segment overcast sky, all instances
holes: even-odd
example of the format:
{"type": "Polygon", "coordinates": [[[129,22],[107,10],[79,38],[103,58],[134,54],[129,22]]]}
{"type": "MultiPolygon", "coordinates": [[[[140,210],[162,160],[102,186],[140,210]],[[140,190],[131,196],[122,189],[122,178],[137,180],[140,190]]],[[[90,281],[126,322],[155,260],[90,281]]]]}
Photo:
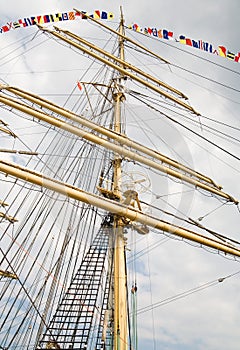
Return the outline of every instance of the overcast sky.
{"type": "MultiPolygon", "coordinates": [[[[181,2],[177,0],[159,1],[105,1],[41,0],[37,1],[23,0],[1,0],[0,5],[0,25],[29,16],[68,11],[75,8],[91,13],[96,9],[114,12],[116,22],[119,17],[119,8],[122,4],[126,24],[138,23],[141,27],[148,26],[173,31],[176,36],[183,34],[193,39],[201,39],[216,46],[221,45],[236,53],[240,52],[240,42],[239,17],[240,5],[239,0],[185,0],[181,2]]],[[[239,274],[213,287],[139,315],[139,350],[204,350],[239,350],[240,337],[239,326],[240,322],[239,309],[240,311],[239,274]]],[[[151,251],[138,270],[138,308],[155,303],[201,285],[235,273],[240,269],[240,264],[198,248],[194,248],[185,243],[170,240],[151,251]]],[[[240,127],[239,118],[239,93],[196,77],[172,67],[169,71],[162,72],[172,85],[176,81],[176,86],[189,96],[191,105],[203,115],[240,127]]],[[[202,172],[206,171],[231,194],[240,199],[239,180],[239,162],[218,150],[214,150],[215,158],[195,145],[178,130],[175,137],[179,139],[179,148],[187,149],[191,156],[199,155],[199,161],[193,160],[195,166],[202,172]]],[[[193,56],[185,56],[186,62],[177,57],[172,58],[176,65],[180,64],[201,74],[219,82],[238,89],[239,85],[240,64],[220,57],[216,58],[207,53],[199,53],[195,48],[188,51],[225,67],[230,70],[218,69],[193,56]]],[[[216,226],[216,230],[224,230],[223,234],[233,235],[235,239],[240,240],[238,208],[230,209],[226,213],[221,209],[205,223],[216,226]]],[[[30,89],[34,88],[36,92],[41,92],[45,82],[42,76],[32,79],[12,73],[27,68],[28,62],[19,66],[13,61],[12,65],[0,69],[4,69],[4,81],[30,89]],[[39,86],[36,83],[36,78],[40,78],[39,86]]],[[[21,38],[28,33],[28,28],[0,34],[0,47],[6,47],[7,43],[21,38]]],[[[194,205],[192,212],[198,217],[206,214],[205,207],[206,197],[202,198],[198,196],[193,199],[194,205]],[[200,205],[195,205],[196,199],[200,200],[200,205]]],[[[158,53],[169,60],[173,57],[170,49],[159,40],[151,44],[158,53]]],[[[145,240],[139,243],[139,248],[159,242],[159,237],[148,236],[145,240]]],[[[42,70],[49,65],[44,56],[38,69],[42,70]]],[[[228,144],[229,149],[239,156],[239,148],[228,144]]],[[[159,190],[158,185],[153,185],[152,190],[157,195],[159,190]]],[[[216,208],[220,203],[214,203],[211,208],[216,208]]],[[[154,196],[154,205],[160,205],[154,196]]],[[[164,136],[168,136],[167,124],[164,136]]],[[[179,43],[174,47],[184,48],[179,43]]],[[[5,53],[1,49],[0,58],[5,53]]],[[[177,56],[177,50],[172,53],[177,56]]],[[[234,136],[239,139],[239,133],[234,136]]]]}

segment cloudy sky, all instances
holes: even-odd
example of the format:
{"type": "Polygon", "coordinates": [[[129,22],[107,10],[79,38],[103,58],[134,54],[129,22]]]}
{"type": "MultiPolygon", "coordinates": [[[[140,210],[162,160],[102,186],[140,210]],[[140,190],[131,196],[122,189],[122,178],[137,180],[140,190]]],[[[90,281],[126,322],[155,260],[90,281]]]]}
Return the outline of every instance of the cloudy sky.
{"type": "MultiPolygon", "coordinates": [[[[139,313],[138,320],[139,324],[138,349],[162,350],[234,350],[239,349],[240,336],[239,327],[240,320],[239,273],[240,267],[239,263],[179,241],[171,240],[162,240],[164,236],[158,237],[155,232],[145,238],[138,238],[138,251],[149,245],[149,253],[138,259],[137,275],[138,289],[138,309],[154,304],[156,308],[139,313]],[[203,285],[207,285],[216,280],[216,285],[191,294],[179,300],[171,300],[163,305],[155,304],[203,285]],[[221,283],[217,283],[218,278],[229,276],[221,283]]],[[[177,0],[159,1],[92,1],[42,0],[38,1],[22,0],[1,0],[0,5],[0,25],[29,16],[68,11],[74,8],[89,12],[97,9],[114,12],[116,22],[119,17],[119,8],[122,4],[126,25],[136,23],[143,27],[148,26],[173,31],[176,36],[183,34],[193,39],[201,39],[216,46],[221,45],[226,46],[231,52],[240,53],[239,0],[186,0],[181,3],[177,0]]],[[[167,69],[157,68],[157,73],[186,94],[192,106],[204,116],[232,125],[239,129],[239,83],[240,65],[227,59],[184,47],[177,43],[173,43],[173,48],[161,40],[149,40],[150,47],[174,64],[167,69]],[[179,54],[178,49],[186,49],[187,54],[179,54]],[[192,75],[187,70],[197,73],[192,75]]],[[[44,76],[40,73],[31,75],[21,74],[28,70],[53,70],[54,66],[65,68],[68,62],[62,61],[59,55],[57,61],[48,62],[46,52],[37,57],[35,62],[29,62],[25,55],[16,59],[9,51],[8,44],[18,41],[20,46],[28,32],[27,28],[0,34],[1,60],[0,73],[4,82],[20,86],[27,90],[32,89],[37,93],[42,93],[47,85],[51,93],[55,87],[61,92],[70,91],[72,82],[78,79],[78,72],[70,73],[71,83],[65,83],[66,73],[62,79],[50,73],[44,76]],[[13,57],[12,61],[6,63],[5,50],[8,58],[13,57]],[[52,79],[53,84],[49,87],[47,83],[52,79]]],[[[195,139],[184,130],[170,127],[168,122],[162,122],[159,130],[165,142],[171,142],[170,132],[175,131],[175,145],[181,151],[189,153],[187,157],[198,170],[211,176],[229,193],[235,197],[240,199],[239,178],[239,160],[206,143],[200,148],[199,139],[195,139]]],[[[222,204],[216,201],[209,206],[206,202],[208,198],[197,194],[189,200],[189,206],[179,201],[179,210],[185,208],[194,219],[204,216],[203,224],[239,240],[239,213],[236,207],[215,209],[222,204]],[[206,215],[213,210],[213,215],[206,215]]],[[[157,206],[162,205],[164,209],[169,210],[167,205],[156,197],[165,191],[159,188],[160,182],[151,183],[152,204],[157,206]]],[[[235,143],[226,142],[219,138],[212,138],[223,147],[239,157],[239,146],[235,143]]],[[[135,138],[134,121],[128,130],[135,138]]],[[[231,135],[239,140],[239,131],[234,130],[231,135]]],[[[172,152],[168,147],[161,144],[163,151],[172,152]]],[[[76,69],[79,62],[75,59],[72,64],[76,69]]],[[[203,131],[202,136],[213,137],[203,131]]],[[[200,118],[199,123],[208,121],[200,118]]],[[[172,204],[170,195],[168,201],[172,204]]]]}

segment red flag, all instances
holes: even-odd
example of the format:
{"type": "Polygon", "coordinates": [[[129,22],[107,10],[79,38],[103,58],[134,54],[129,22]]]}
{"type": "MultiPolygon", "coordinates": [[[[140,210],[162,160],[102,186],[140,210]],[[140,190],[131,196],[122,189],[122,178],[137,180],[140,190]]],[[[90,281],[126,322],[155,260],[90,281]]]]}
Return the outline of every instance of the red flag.
{"type": "Polygon", "coordinates": [[[82,87],[80,82],[78,80],[77,85],[80,91],[81,89],[82,91],[82,87]]]}

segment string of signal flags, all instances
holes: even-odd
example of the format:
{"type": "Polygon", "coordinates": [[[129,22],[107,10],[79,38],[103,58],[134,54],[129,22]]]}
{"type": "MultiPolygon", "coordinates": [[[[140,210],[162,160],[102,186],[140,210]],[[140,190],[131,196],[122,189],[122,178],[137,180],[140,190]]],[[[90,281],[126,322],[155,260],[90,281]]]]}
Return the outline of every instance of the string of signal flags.
{"type": "MultiPolygon", "coordinates": [[[[198,40],[192,39],[184,35],[180,35],[176,36],[173,31],[170,31],[166,29],[159,29],[155,27],[141,27],[136,23],[127,26],[129,29],[142,34],[151,36],[156,38],[165,40],[169,40],[197,49],[204,51],[211,54],[223,57],[235,62],[240,62],[240,52],[234,53],[224,46],[220,45],[216,46],[204,40],[198,40]]],[[[90,14],[84,11],[80,13],[74,10],[64,12],[41,15],[26,17],[14,21],[10,21],[3,25],[0,25],[0,35],[16,29],[29,27],[38,24],[46,24],[63,21],[70,20],[87,19],[87,16],[100,20],[112,20],[114,17],[114,13],[100,10],[96,10],[90,14]]]]}
{"type": "Polygon", "coordinates": [[[240,52],[234,53],[230,51],[224,46],[220,45],[216,46],[206,41],[202,40],[198,40],[192,39],[184,35],[175,36],[173,32],[166,29],[158,29],[154,27],[141,27],[137,24],[134,24],[127,27],[134,31],[147,35],[155,37],[160,39],[169,40],[195,48],[209,53],[223,57],[236,62],[240,62],[240,52]]]}

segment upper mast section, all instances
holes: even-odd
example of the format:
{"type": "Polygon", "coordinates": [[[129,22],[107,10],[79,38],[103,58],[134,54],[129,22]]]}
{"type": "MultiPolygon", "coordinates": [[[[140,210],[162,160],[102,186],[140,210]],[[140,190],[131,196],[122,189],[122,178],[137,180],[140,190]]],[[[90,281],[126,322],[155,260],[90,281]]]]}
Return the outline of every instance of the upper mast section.
{"type": "MultiPolygon", "coordinates": [[[[57,27],[54,27],[54,30],[38,25],[41,30],[52,35],[61,40],[66,42],[72,46],[78,49],[92,57],[109,66],[127,77],[129,77],[135,81],[155,92],[159,94],[179,107],[191,112],[196,115],[200,114],[191,106],[187,103],[181,100],[182,98],[187,100],[186,96],[179,91],[165,83],[148,74],[134,66],[115,56],[110,54],[106,51],[98,47],[78,36],[66,30],[61,29],[57,27]],[[164,89],[160,88],[163,87],[164,89]]],[[[125,35],[114,31],[118,36],[125,40],[129,40],[125,35]]],[[[112,29],[105,25],[103,26],[111,31],[113,31],[112,29]]],[[[102,26],[103,24],[97,21],[95,22],[102,26]]],[[[92,20],[92,18],[84,15],[84,16],[92,20]]],[[[141,48],[145,50],[150,51],[143,47],[141,48]]],[[[134,41],[130,41],[138,46],[134,41]]],[[[81,10],[78,12],[82,14],[81,10]]],[[[158,58],[161,59],[159,55],[158,58]]]]}
{"type": "MultiPolygon", "coordinates": [[[[113,288],[114,292],[114,350],[127,350],[128,338],[127,294],[126,277],[125,243],[123,231],[123,222],[121,216],[114,214],[114,228],[113,232],[114,250],[114,284],[113,288]]],[[[114,83],[114,90],[113,94],[114,104],[114,132],[121,134],[122,130],[122,114],[121,107],[125,99],[124,90],[124,75],[122,72],[118,72],[118,76],[114,83]]],[[[115,152],[114,156],[113,169],[113,194],[121,200],[122,194],[121,190],[122,174],[122,156],[115,152]]],[[[122,62],[125,58],[124,51],[124,40],[122,36],[118,36],[119,50],[119,56],[122,62]]],[[[124,29],[124,20],[122,10],[120,7],[121,15],[119,33],[123,35],[124,29]]],[[[124,64],[120,63],[120,67],[124,68],[124,64]]]]}
{"type": "MultiPolygon", "coordinates": [[[[122,125],[120,105],[125,100],[124,87],[124,83],[126,78],[122,72],[119,72],[118,76],[119,76],[115,82],[113,97],[115,102],[115,124],[114,131],[120,134],[122,131],[122,125]]],[[[124,20],[122,11],[122,7],[120,7],[121,15],[119,31],[120,35],[118,41],[119,39],[119,56],[122,62],[125,60],[124,45],[123,33],[124,29],[124,20]]],[[[120,63],[120,66],[125,69],[124,64],[120,63]]]]}

